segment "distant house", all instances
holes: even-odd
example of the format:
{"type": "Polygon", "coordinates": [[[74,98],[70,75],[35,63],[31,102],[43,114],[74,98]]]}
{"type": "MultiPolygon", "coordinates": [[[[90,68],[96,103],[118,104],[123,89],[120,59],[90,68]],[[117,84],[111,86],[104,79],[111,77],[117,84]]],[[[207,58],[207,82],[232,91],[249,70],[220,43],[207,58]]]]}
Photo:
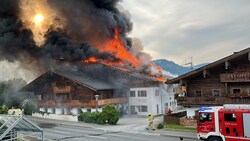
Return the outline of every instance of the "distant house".
{"type": "Polygon", "coordinates": [[[170,80],[166,83],[171,84],[179,84],[182,89],[186,91],[185,97],[178,97],[177,100],[179,105],[186,106],[207,106],[229,104],[250,104],[250,47],[241,51],[233,53],[233,54],[224,58],[209,64],[205,66],[170,80]]]}
{"type": "Polygon", "coordinates": [[[128,101],[127,95],[126,88],[117,86],[118,85],[111,84],[98,79],[89,77],[78,71],[54,70],[49,70],[21,89],[21,91],[26,92],[32,92],[35,96],[37,101],[37,105],[40,111],[48,112],[55,114],[71,114],[76,115],[80,113],[80,111],[86,112],[87,111],[89,112],[96,111],[96,106],[100,112],[103,106],[109,104],[113,104],[125,109],[126,109],[128,101]],[[94,99],[97,94],[98,96],[98,100],[94,99]]]}

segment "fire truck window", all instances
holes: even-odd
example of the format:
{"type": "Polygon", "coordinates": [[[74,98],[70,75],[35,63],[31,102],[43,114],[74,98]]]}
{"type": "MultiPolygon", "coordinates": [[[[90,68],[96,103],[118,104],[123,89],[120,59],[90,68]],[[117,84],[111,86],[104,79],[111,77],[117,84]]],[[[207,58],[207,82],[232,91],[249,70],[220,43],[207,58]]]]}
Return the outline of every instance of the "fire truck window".
{"type": "Polygon", "coordinates": [[[212,117],[211,113],[201,113],[200,116],[200,122],[205,122],[212,121],[212,117]]]}
{"type": "Polygon", "coordinates": [[[230,134],[230,129],[228,128],[226,128],[226,134],[230,134]]]}
{"type": "Polygon", "coordinates": [[[236,121],[236,115],[233,113],[225,113],[224,115],[224,119],[225,121],[234,122],[236,121]]]}

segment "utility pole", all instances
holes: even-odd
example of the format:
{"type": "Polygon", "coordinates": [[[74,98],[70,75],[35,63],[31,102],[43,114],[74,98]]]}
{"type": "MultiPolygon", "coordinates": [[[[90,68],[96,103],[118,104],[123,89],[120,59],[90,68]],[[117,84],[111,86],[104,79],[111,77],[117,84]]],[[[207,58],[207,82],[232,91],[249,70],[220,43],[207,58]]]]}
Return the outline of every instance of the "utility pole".
{"type": "Polygon", "coordinates": [[[96,113],[98,110],[97,111],[98,106],[98,101],[99,95],[95,95],[96,105],[96,113]]]}
{"type": "Polygon", "coordinates": [[[185,63],[184,66],[190,66],[190,69],[193,70],[193,60],[192,56],[187,59],[185,59],[185,63]]]}

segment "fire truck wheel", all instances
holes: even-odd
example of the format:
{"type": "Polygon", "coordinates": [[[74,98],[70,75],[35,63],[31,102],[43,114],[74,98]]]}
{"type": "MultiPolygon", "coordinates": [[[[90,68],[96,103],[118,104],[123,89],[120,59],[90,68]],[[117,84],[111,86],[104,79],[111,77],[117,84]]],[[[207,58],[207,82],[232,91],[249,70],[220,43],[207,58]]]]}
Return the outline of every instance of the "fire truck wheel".
{"type": "Polygon", "coordinates": [[[222,141],[220,137],[211,137],[207,140],[210,141],[222,141]]]}

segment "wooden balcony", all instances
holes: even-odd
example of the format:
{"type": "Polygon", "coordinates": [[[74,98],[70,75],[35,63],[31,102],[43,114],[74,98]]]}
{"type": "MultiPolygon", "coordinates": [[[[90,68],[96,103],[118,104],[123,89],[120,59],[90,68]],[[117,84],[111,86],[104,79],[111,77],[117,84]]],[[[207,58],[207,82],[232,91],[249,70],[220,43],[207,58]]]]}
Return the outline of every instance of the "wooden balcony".
{"type": "Polygon", "coordinates": [[[70,93],[71,91],[71,87],[69,86],[65,86],[67,87],[54,87],[54,93],[70,93]]]}
{"type": "Polygon", "coordinates": [[[98,100],[98,106],[103,106],[108,104],[112,104],[127,103],[128,102],[128,98],[115,98],[111,99],[104,99],[98,100]]]}
{"type": "MultiPolygon", "coordinates": [[[[94,100],[87,101],[71,100],[66,101],[62,102],[58,102],[53,100],[37,100],[37,106],[40,107],[96,107],[96,101],[94,100]]],[[[112,99],[104,99],[98,100],[98,106],[103,106],[109,104],[115,104],[124,103],[128,102],[128,99],[126,98],[114,98],[112,99]]]]}
{"type": "Polygon", "coordinates": [[[197,105],[204,105],[217,106],[227,104],[250,104],[250,100],[249,96],[248,98],[238,98],[222,97],[207,98],[205,97],[182,97],[184,98],[179,98],[177,99],[178,103],[178,105],[186,106],[197,105]]]}
{"type": "Polygon", "coordinates": [[[95,107],[96,105],[96,101],[92,100],[88,102],[81,102],[78,100],[69,100],[62,102],[60,102],[52,100],[37,100],[37,106],[40,107],[95,107]]]}

